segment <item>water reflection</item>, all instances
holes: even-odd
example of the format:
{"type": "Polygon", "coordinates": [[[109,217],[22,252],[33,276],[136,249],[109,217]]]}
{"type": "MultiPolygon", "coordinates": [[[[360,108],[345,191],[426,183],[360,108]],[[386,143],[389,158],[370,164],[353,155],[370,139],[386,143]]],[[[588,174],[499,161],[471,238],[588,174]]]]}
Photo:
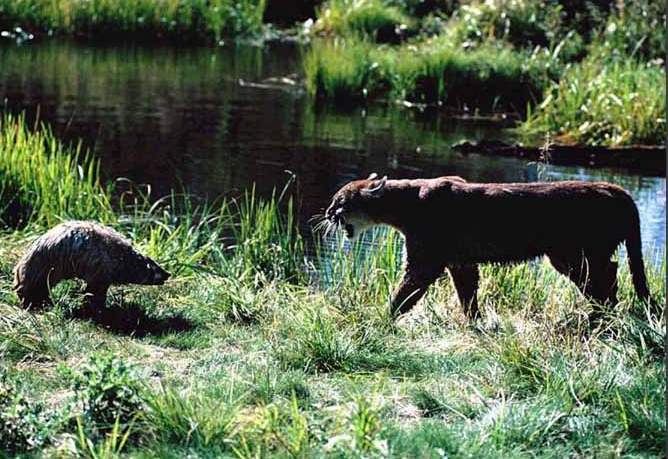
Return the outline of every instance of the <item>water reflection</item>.
{"type": "Polygon", "coordinates": [[[449,145],[464,139],[475,140],[503,137],[497,124],[454,120],[437,113],[424,113],[393,106],[376,105],[344,112],[327,107],[314,108],[300,87],[278,78],[299,73],[299,50],[295,46],[273,45],[265,48],[233,45],[215,48],[140,47],[131,45],[97,46],[51,40],[23,45],[0,44],[0,98],[7,100],[4,109],[14,111],[27,110],[30,119],[35,117],[39,106],[40,118],[52,124],[57,134],[68,142],[80,139],[99,154],[108,178],[123,176],[139,183],[150,183],[156,196],[182,186],[202,196],[237,194],[255,182],[259,193],[265,195],[287,182],[286,169],[296,173],[301,218],[303,222],[326,205],[329,197],[343,182],[375,172],[393,177],[460,175],[471,181],[507,182],[552,179],[606,180],[621,184],[633,194],[641,210],[645,248],[665,246],[665,178],[634,176],[622,171],[559,167],[537,168],[520,160],[472,155],[465,157],[450,150],[449,145]]]}

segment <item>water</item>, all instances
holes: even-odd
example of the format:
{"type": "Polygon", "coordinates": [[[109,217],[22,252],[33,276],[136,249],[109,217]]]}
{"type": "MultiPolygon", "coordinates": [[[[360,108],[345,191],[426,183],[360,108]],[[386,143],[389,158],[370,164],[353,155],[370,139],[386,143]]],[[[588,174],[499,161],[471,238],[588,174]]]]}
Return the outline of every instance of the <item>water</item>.
{"type": "Polygon", "coordinates": [[[457,121],[443,115],[379,104],[345,111],[327,107],[314,107],[298,83],[300,52],[295,45],[245,46],[231,44],[214,48],[145,47],[130,45],[93,45],[50,40],[19,45],[0,41],[0,99],[7,99],[1,110],[27,111],[29,119],[35,118],[39,106],[39,118],[51,124],[58,136],[68,142],[82,139],[85,146],[93,148],[101,159],[107,178],[126,177],[138,183],[150,183],[155,197],[181,186],[201,196],[237,195],[255,183],[259,193],[265,196],[288,181],[287,170],[297,175],[296,192],[302,224],[326,205],[331,194],[343,183],[375,172],[395,178],[459,175],[470,181],[504,182],[565,179],[604,180],[620,184],[633,194],[641,213],[643,242],[646,253],[665,247],[666,178],[636,175],[620,170],[541,166],[510,158],[495,158],[472,154],[465,157],[452,151],[449,146],[459,141],[504,138],[500,125],[489,122],[457,121]]]}

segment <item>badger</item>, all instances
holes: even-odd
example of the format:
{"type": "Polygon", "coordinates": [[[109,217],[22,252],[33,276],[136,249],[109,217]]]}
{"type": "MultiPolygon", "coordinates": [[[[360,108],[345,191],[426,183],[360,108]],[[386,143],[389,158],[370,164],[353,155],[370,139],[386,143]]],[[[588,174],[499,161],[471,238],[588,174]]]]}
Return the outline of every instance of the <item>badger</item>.
{"type": "Polygon", "coordinates": [[[15,267],[14,290],[25,308],[38,309],[50,305],[49,291],[62,280],[77,278],[86,282],[84,304],[86,308],[100,309],[104,307],[107,291],[110,285],[134,284],[147,285],[163,285],[171,275],[155,262],[134,249],[130,241],[113,229],[98,223],[89,221],[68,221],[55,226],[37,239],[29,246],[15,267]]]}

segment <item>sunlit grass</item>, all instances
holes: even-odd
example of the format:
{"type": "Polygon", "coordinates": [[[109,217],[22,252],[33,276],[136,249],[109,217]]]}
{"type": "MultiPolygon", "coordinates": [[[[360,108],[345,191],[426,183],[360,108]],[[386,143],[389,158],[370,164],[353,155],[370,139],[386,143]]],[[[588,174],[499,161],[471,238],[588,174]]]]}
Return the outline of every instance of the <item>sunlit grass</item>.
{"type": "Polygon", "coordinates": [[[382,0],[330,0],[321,7],[317,14],[318,18],[314,26],[314,32],[340,35],[344,36],[355,32],[375,39],[380,29],[413,26],[414,20],[405,14],[401,9],[382,0]]]}
{"type": "Polygon", "coordinates": [[[17,117],[6,113],[0,119],[0,223],[15,225],[24,225],[30,222],[52,225],[61,219],[93,218],[105,222],[114,219],[107,191],[99,181],[99,162],[78,147],[67,149],[58,141],[45,125],[31,132],[22,115],[17,117]]]}

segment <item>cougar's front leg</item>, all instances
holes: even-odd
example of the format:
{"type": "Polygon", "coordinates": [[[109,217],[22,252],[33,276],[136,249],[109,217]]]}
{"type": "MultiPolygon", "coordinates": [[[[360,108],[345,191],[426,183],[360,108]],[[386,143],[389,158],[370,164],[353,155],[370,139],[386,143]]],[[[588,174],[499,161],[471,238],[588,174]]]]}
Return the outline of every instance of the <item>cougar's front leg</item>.
{"type": "Polygon", "coordinates": [[[400,284],[393,295],[392,304],[392,314],[396,317],[409,311],[424,295],[431,284],[443,273],[444,267],[443,263],[432,261],[425,257],[416,258],[412,257],[409,250],[404,276],[400,284]]]}

